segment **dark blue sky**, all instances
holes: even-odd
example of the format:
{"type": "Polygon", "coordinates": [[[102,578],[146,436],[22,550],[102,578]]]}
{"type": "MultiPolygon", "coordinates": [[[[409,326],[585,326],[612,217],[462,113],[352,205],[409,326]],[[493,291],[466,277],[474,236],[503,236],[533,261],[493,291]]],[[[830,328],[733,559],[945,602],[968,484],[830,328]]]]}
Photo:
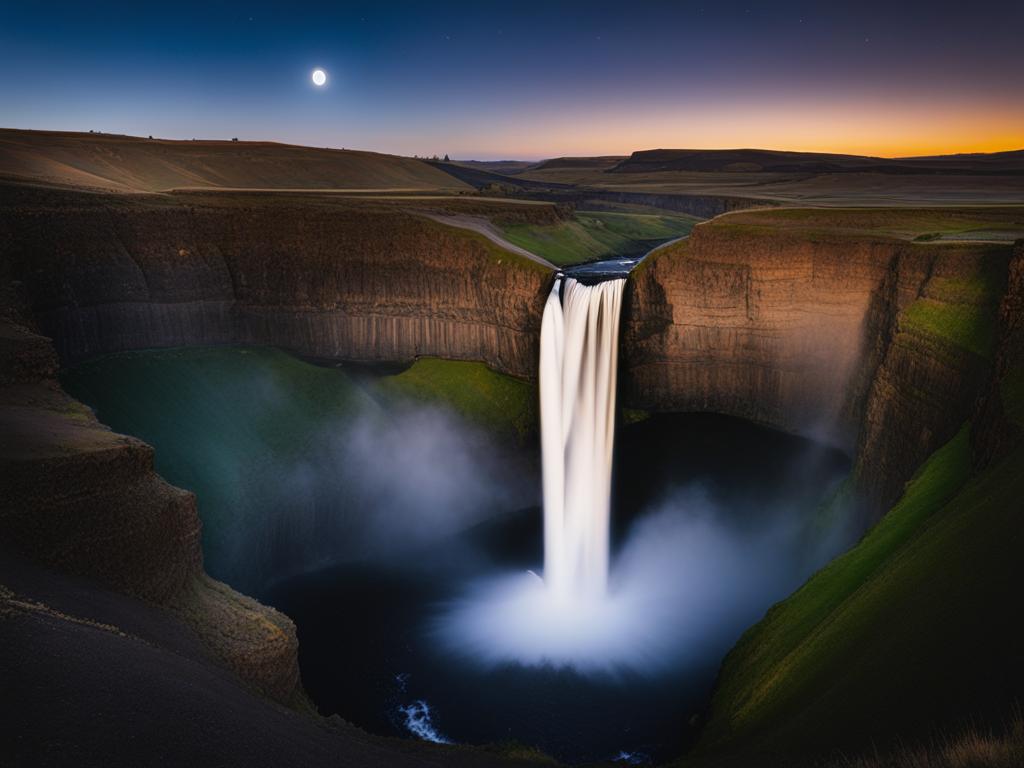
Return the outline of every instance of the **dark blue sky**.
{"type": "Polygon", "coordinates": [[[925,3],[663,2],[584,3],[534,2],[497,3],[193,2],[139,3],[0,2],[0,126],[103,131],[178,138],[235,136],[413,154],[449,153],[459,157],[535,157],[565,154],[622,153],[655,146],[763,146],[897,154],[1024,147],[1024,2],[925,3]],[[329,72],[327,88],[313,88],[309,76],[315,66],[329,72]]]}

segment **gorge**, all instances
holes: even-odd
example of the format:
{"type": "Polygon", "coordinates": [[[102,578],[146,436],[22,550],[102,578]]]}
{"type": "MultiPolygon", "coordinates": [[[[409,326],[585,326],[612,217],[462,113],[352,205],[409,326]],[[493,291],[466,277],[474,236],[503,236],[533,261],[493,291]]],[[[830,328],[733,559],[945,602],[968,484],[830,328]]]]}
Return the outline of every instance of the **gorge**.
{"type": "MultiPolygon", "coordinates": [[[[1011,704],[1019,671],[1001,638],[1013,637],[1012,591],[1019,582],[1011,504],[991,506],[1019,488],[1021,243],[991,238],[948,240],[931,235],[953,229],[1015,232],[1024,225],[1019,208],[819,208],[734,211],[697,225],[689,237],[656,249],[622,280],[587,283],[436,218],[458,216],[547,227],[570,215],[556,204],[473,197],[185,192],[143,195],[0,184],[0,245],[4,278],[3,355],[3,607],[12,659],[55,622],[71,648],[130,648],[141,682],[167,694],[141,704],[139,717],[158,724],[184,696],[165,669],[210,691],[202,716],[228,733],[223,744],[176,745],[182,760],[258,753],[328,765],[338,752],[391,764],[513,764],[532,746],[569,762],[631,756],[715,762],[859,748],[858,732],[893,741],[969,711],[996,715],[1011,704]],[[990,653],[964,654],[899,628],[891,640],[930,659],[920,670],[895,670],[860,609],[894,617],[909,609],[940,637],[983,626],[990,653]],[[410,730],[465,745],[518,740],[504,752],[394,740],[410,730]],[[537,612],[537,596],[550,592],[595,610],[537,612]],[[948,584],[952,613],[931,598],[931,581],[948,584]],[[936,693],[926,673],[941,665],[950,693],[936,693]],[[237,710],[261,724],[262,735],[237,725],[237,710]],[[953,534],[978,557],[942,548],[953,534]],[[589,715],[573,717],[571,701],[593,702],[589,715]],[[892,691],[893,707],[873,699],[872,689],[892,691]],[[847,663],[858,667],[861,683],[839,673],[847,663]],[[858,729],[831,723],[839,711],[858,729]]],[[[71,690],[54,729],[73,741],[83,703],[114,688],[69,650],[68,665],[89,682],[71,690]]],[[[19,691],[53,674],[41,660],[18,674],[19,691]]]]}

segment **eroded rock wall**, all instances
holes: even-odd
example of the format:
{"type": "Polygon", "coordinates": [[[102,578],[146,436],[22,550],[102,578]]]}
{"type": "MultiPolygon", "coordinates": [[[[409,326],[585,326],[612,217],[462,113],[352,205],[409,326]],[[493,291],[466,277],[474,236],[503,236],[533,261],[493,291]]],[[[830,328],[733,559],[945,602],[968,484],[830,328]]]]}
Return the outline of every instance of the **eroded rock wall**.
{"type": "Polygon", "coordinates": [[[32,206],[6,216],[0,227],[0,241],[43,332],[54,338],[62,360],[70,361],[124,349],[192,344],[249,343],[277,345],[303,355],[338,359],[402,361],[421,355],[484,361],[496,370],[522,377],[535,376],[539,327],[544,290],[552,275],[543,266],[506,252],[473,232],[447,227],[396,206],[349,201],[310,203],[254,199],[226,203],[68,195],[54,204],[32,206]]]}
{"type": "Polygon", "coordinates": [[[891,255],[890,246],[852,241],[829,243],[827,247],[798,238],[765,236],[724,227],[699,226],[690,239],[657,254],[639,270],[633,282],[624,328],[623,361],[627,399],[633,406],[655,410],[718,411],[821,437],[850,448],[856,439],[856,427],[846,410],[851,383],[864,356],[866,321],[875,289],[885,277],[891,255]]]}
{"type": "Polygon", "coordinates": [[[874,517],[891,504],[920,462],[954,434],[970,413],[989,364],[984,355],[958,345],[943,336],[901,321],[907,308],[922,298],[942,308],[992,300],[971,290],[951,291],[950,286],[969,285],[993,265],[1005,264],[1007,248],[958,245],[922,245],[882,237],[784,231],[768,227],[728,226],[728,217],[696,228],[690,239],[656,254],[635,273],[624,319],[622,354],[625,403],[633,407],[664,411],[714,411],[734,415],[831,442],[849,450],[855,459],[854,475],[874,517]]]}
{"type": "Polygon", "coordinates": [[[872,518],[884,513],[901,496],[903,488],[926,458],[952,438],[974,411],[992,367],[991,336],[994,332],[996,306],[1003,289],[1008,249],[979,246],[947,246],[928,248],[906,244],[896,248],[888,271],[878,288],[867,319],[866,337],[869,347],[852,385],[851,414],[859,425],[855,453],[854,476],[872,518]],[[957,323],[976,326],[983,339],[973,344],[957,323]],[[915,318],[926,312],[934,313],[934,319],[925,313],[926,323],[915,318]]]}

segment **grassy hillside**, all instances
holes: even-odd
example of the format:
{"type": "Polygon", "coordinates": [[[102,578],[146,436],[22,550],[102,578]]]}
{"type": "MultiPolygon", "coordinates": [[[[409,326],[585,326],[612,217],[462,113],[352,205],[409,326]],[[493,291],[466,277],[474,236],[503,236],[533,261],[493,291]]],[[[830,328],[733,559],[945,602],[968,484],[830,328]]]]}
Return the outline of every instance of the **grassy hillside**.
{"type": "Polygon", "coordinates": [[[863,236],[867,234],[921,242],[944,241],[975,241],[1008,243],[1024,236],[1024,207],[993,206],[989,207],[939,208],[901,208],[884,207],[815,209],[809,208],[782,208],[770,210],[740,211],[716,219],[711,226],[730,226],[769,227],[774,230],[798,231],[804,234],[825,233],[863,236]]]}
{"type": "Polygon", "coordinates": [[[502,229],[504,236],[511,242],[561,266],[617,256],[641,255],[658,243],[688,234],[699,219],[681,214],[648,214],[586,211],[578,213],[571,219],[553,224],[507,224],[502,229]]]}
{"type": "MultiPolygon", "coordinates": [[[[970,424],[966,427],[928,460],[909,484],[899,503],[851,551],[832,562],[747,632],[725,660],[702,741],[691,759],[697,764],[772,764],[777,756],[820,756],[838,749],[850,754],[890,749],[895,741],[929,740],[937,730],[956,729],[970,716],[994,723],[1007,716],[1024,691],[1024,661],[1019,650],[1019,628],[1024,622],[1019,595],[1024,583],[1024,532],[1020,524],[1020,499],[1024,497],[1024,444],[978,474],[972,471],[970,424]]],[[[1020,427],[1024,418],[1021,365],[1008,370],[1000,388],[1005,414],[1020,427]]],[[[956,328],[947,335],[961,338],[956,328]]]]}
{"type": "Polygon", "coordinates": [[[430,190],[465,191],[472,189],[450,175],[416,159],[367,152],[295,146],[268,142],[224,141],[177,141],[112,135],[11,130],[0,130],[0,178],[67,186],[149,192],[188,188],[397,190],[420,191],[430,190]]]}

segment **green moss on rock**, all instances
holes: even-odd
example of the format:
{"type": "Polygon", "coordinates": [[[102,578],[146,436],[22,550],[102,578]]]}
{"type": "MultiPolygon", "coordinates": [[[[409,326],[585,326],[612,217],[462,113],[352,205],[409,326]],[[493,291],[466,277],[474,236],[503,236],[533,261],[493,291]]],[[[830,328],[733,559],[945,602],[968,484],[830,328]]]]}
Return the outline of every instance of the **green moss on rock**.
{"type": "Polygon", "coordinates": [[[937,339],[987,359],[992,356],[995,340],[996,315],[998,300],[1005,286],[1003,266],[1000,261],[981,261],[977,273],[969,277],[935,277],[928,282],[926,295],[911,304],[900,316],[899,323],[901,331],[937,339]]]}
{"type": "Polygon", "coordinates": [[[528,440],[536,433],[538,422],[537,393],[534,385],[496,372],[479,362],[445,360],[437,358],[422,358],[400,374],[382,379],[377,386],[385,395],[400,396],[420,401],[443,403],[470,421],[500,432],[514,434],[522,443],[528,440]]]}

